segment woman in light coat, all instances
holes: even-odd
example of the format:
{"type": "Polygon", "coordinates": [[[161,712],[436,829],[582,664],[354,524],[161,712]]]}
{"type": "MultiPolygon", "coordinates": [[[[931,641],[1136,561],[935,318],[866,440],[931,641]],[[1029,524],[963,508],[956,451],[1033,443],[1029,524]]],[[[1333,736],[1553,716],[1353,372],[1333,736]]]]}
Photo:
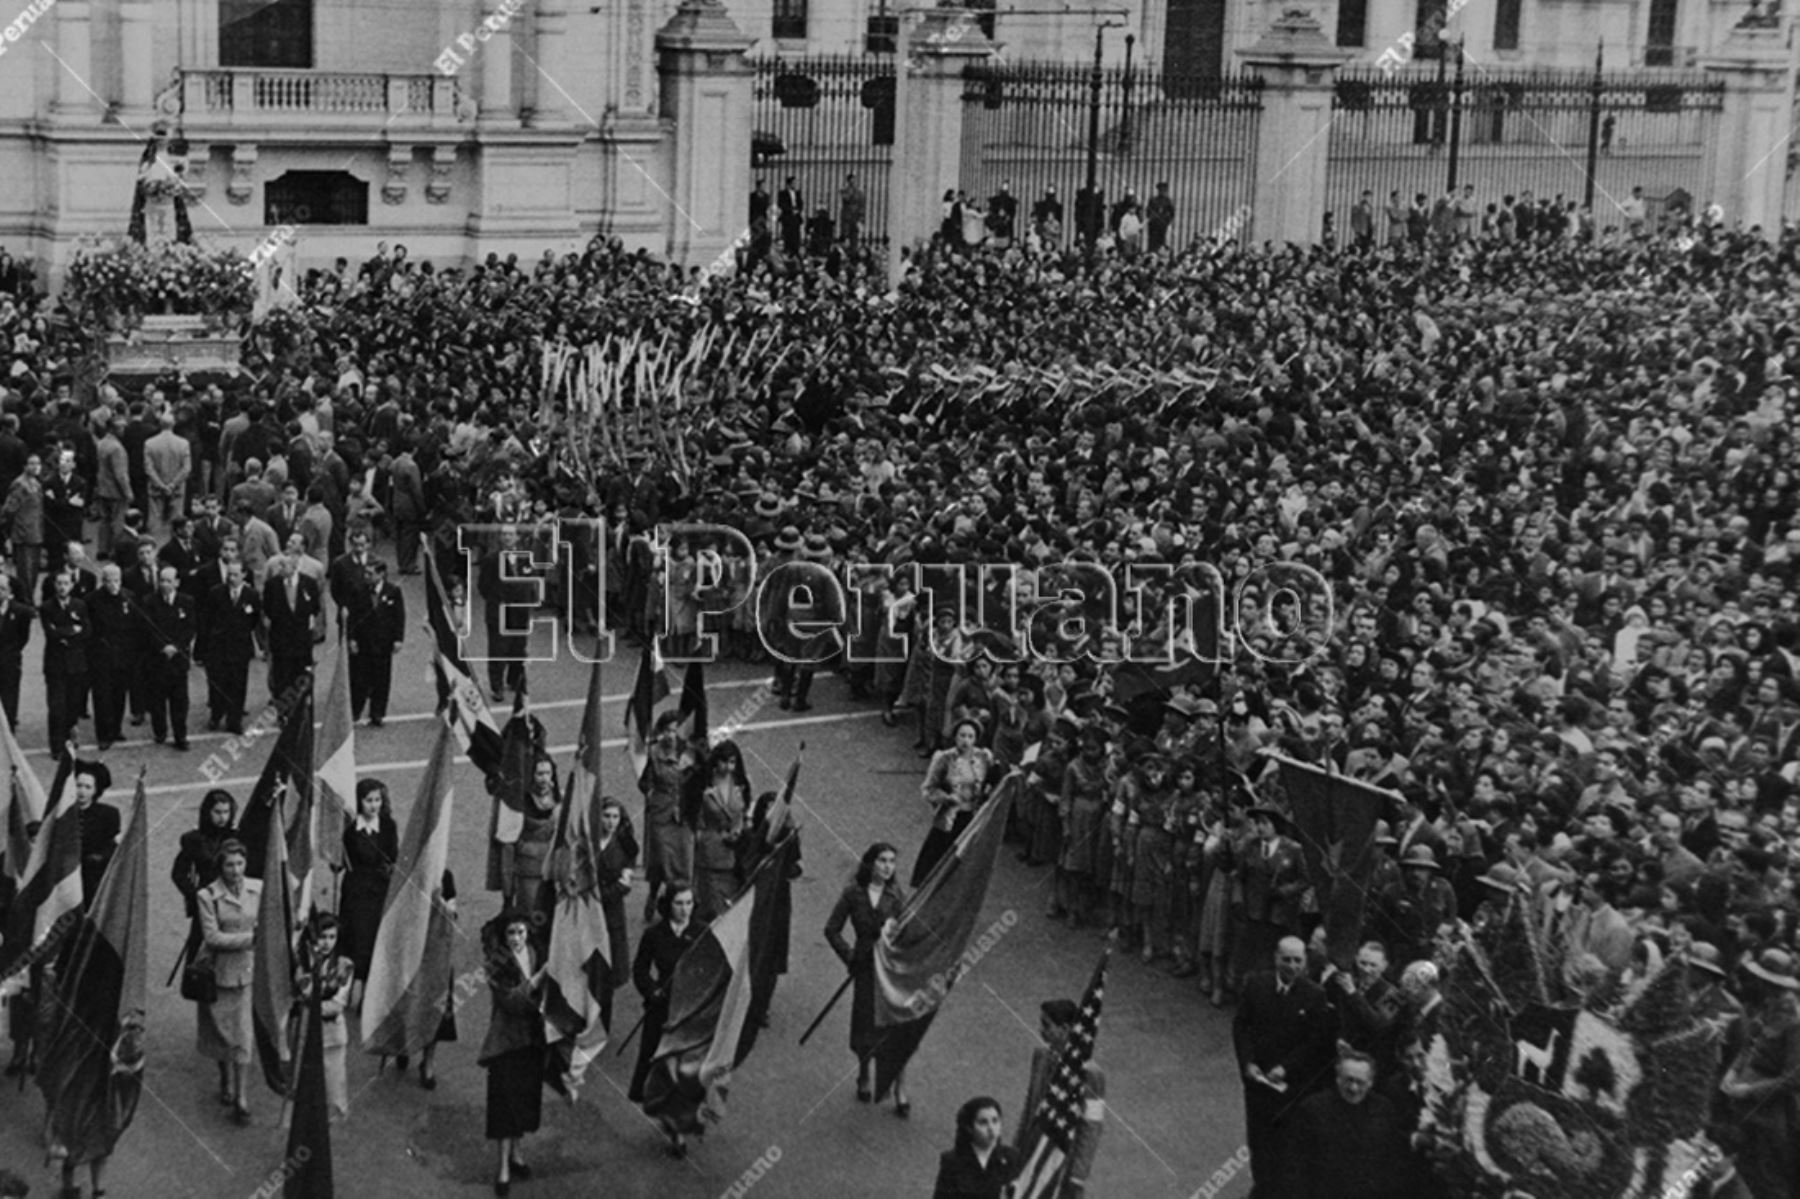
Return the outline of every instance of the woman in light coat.
{"type": "Polygon", "coordinates": [[[219,852],[219,878],[197,894],[204,953],[213,963],[217,985],[216,1001],[200,1006],[199,1052],[221,1064],[220,1102],[231,1107],[235,1123],[247,1125],[251,1115],[245,1099],[244,1079],[254,1043],[250,989],[254,965],[253,949],[262,882],[246,877],[247,852],[243,844],[235,839],[227,841],[219,852]]]}

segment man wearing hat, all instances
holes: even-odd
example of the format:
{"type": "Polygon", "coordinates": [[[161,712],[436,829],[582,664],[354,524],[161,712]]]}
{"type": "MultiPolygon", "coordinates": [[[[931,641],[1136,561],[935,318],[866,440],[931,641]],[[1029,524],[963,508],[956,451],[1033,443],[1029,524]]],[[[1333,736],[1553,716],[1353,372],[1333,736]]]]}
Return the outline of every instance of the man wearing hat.
{"type": "Polygon", "coordinates": [[[1433,939],[1440,925],[1457,920],[1457,902],[1453,886],[1442,875],[1436,854],[1429,845],[1415,844],[1405,851],[1400,862],[1402,882],[1391,886],[1382,893],[1378,906],[1378,930],[1393,948],[1400,961],[1409,962],[1430,956],[1433,939]]]}
{"type": "Polygon", "coordinates": [[[1744,1029],[1745,1009],[1743,1004],[1726,986],[1728,976],[1720,950],[1710,942],[1696,941],[1688,947],[1685,957],[1692,1012],[1697,1020],[1714,1023],[1722,1029],[1721,1043],[1722,1051],[1719,1066],[1721,1076],[1734,1060],[1741,1047],[1744,1029]]]}
{"type": "MultiPolygon", "coordinates": [[[[1086,1194],[1086,1184],[1096,1157],[1105,1115],[1105,1077],[1103,1069],[1090,1058],[1083,1070],[1082,1119],[1073,1132],[1073,1142],[1056,1183],[1041,1193],[1053,1199],[1075,1199],[1086,1194]]],[[[1027,1150],[1026,1139],[1033,1124],[1033,1115],[1050,1088],[1059,1055],[1081,1012],[1077,1003],[1068,999],[1053,999],[1040,1006],[1040,1035],[1045,1043],[1032,1051],[1028,1088],[1018,1121],[1015,1145],[1022,1157],[1027,1150]]]]}
{"type": "Polygon", "coordinates": [[[1234,957],[1232,975],[1242,978],[1274,955],[1278,941],[1300,933],[1300,899],[1307,886],[1299,845],[1279,832],[1286,824],[1286,815],[1271,806],[1259,805],[1248,810],[1253,835],[1232,855],[1243,894],[1238,949],[1234,957]]]}
{"type": "Polygon", "coordinates": [[[1789,1199],[1800,1176],[1800,1117],[1795,1100],[1800,1096],[1800,1073],[1794,1066],[1800,1059],[1800,982],[1793,953],[1770,947],[1742,965],[1742,986],[1747,1012],[1745,1040],[1719,1087],[1726,1107],[1726,1125],[1737,1130],[1734,1157],[1740,1177],[1754,1199],[1789,1199]]]}
{"type": "Polygon", "coordinates": [[[808,698],[819,656],[830,650],[829,635],[810,634],[811,625],[832,615],[818,594],[823,580],[818,578],[820,568],[827,570],[831,552],[823,535],[810,532],[802,539],[794,526],[786,526],[775,543],[776,555],[768,578],[774,582],[757,598],[759,613],[768,612],[767,622],[763,626],[765,644],[774,659],[775,684],[781,710],[810,711],[808,698]],[[781,569],[800,563],[808,564],[808,569],[781,569]]]}

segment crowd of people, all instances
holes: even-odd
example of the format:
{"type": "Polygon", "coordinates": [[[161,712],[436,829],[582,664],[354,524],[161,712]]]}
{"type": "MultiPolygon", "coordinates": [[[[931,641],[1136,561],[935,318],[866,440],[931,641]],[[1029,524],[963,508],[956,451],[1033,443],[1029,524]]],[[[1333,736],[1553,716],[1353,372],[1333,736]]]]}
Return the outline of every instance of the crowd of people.
{"type": "MultiPolygon", "coordinates": [[[[253,330],[247,384],[177,380],[76,394],[82,333],[53,302],[16,281],[0,317],[13,348],[0,424],[9,582],[0,582],[0,697],[14,723],[30,609],[44,629],[49,743],[60,747],[90,708],[102,743],[137,698],[182,746],[189,658],[204,665],[216,724],[243,720],[243,666],[268,646],[271,696],[311,662],[329,598],[360,613],[389,538],[398,574],[412,572],[421,533],[453,564],[457,527],[484,520],[568,533],[577,603],[634,637],[719,631],[728,654],[765,662],[776,646],[752,597],[758,574],[791,559],[850,574],[864,613],[853,643],[905,663],[840,656],[776,671],[782,706],[807,707],[815,673],[840,670],[853,697],[913,722],[935,816],[928,860],[1018,768],[1017,852],[1056,877],[1050,916],[1118,935],[1237,1014],[1257,1194],[1356,1194],[1351,1178],[1433,1179],[1400,1136],[1394,1174],[1349,1172],[1327,1159],[1290,1184],[1273,1164],[1285,1129],[1323,1154],[1388,1152],[1384,1137],[1316,1138],[1322,1095],[1367,1115],[1366,1103],[1405,1109],[1437,971],[1500,897],[1520,896],[1561,939],[1560,994],[1601,1010],[1648,970],[1678,960],[1717,1006],[1725,1045],[1712,1130],[1753,1199],[1795,1194],[1800,1079],[1793,874],[1800,841],[1800,520],[1789,414],[1800,373],[1800,233],[1764,237],[1709,222],[1627,238],[1523,237],[1458,237],[1454,204],[1446,237],[1354,237],[1340,248],[1031,249],[1015,238],[919,249],[890,290],[861,256],[762,255],[745,272],[687,273],[598,238],[583,253],[442,269],[395,251],[308,275],[300,304],[253,330]],[[540,394],[539,351],[649,324],[681,344],[714,324],[768,346],[769,362],[715,361],[704,396],[634,426],[625,458],[591,470],[556,453],[569,414],[540,394]],[[1335,768],[1393,791],[1355,970],[1331,970],[1306,944],[1320,917],[1265,748],[1335,768]],[[1221,671],[1143,681],[1124,653],[1176,643],[1158,615],[1214,567],[1233,589],[1225,617],[1238,651],[1221,671]],[[1324,632],[1278,605],[1265,571],[1284,562],[1317,571],[1334,600],[1324,632]],[[1150,583],[1058,602],[1071,563],[1120,580],[1134,566],[1150,583]],[[1078,371],[1149,369],[1137,390],[1070,388],[1078,371]],[[738,529],[758,553],[754,567],[731,537],[656,535],[678,519],[738,529]],[[130,628],[109,639],[103,607],[139,578],[130,628]],[[967,565],[983,605],[953,601],[941,565],[967,565]],[[271,607],[293,612],[284,660],[271,607]],[[609,520],[598,545],[577,521],[609,520]]],[[[712,911],[727,897],[747,804],[727,762],[707,816],[673,785],[645,805],[650,898],[668,907],[682,882],[712,911]],[[705,819],[722,841],[685,859],[669,828],[705,819]]],[[[494,698],[529,687],[521,666],[488,679],[494,698]]]]}

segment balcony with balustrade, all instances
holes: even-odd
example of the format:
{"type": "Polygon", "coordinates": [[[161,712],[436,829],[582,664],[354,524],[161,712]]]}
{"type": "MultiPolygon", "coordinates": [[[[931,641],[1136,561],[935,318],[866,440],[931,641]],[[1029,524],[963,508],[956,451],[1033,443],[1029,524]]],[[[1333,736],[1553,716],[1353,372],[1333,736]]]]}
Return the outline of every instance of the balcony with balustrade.
{"type": "Polygon", "coordinates": [[[473,102],[463,94],[457,79],[437,74],[358,74],[298,69],[222,68],[182,70],[184,125],[192,136],[220,132],[277,134],[287,131],[315,134],[364,136],[389,131],[454,130],[459,120],[473,117],[473,102]]]}

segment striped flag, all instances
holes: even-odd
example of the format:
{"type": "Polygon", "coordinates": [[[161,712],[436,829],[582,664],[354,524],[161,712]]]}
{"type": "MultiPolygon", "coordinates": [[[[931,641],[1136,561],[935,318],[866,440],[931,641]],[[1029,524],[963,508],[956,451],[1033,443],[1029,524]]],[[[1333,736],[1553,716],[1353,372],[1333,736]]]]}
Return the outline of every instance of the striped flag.
{"type": "Polygon", "coordinates": [[[29,967],[51,956],[79,915],[84,899],[80,872],[81,852],[80,818],[74,787],[69,785],[75,762],[72,745],[64,749],[45,817],[38,830],[9,911],[6,937],[0,945],[0,998],[8,998],[25,988],[29,967]]]}
{"type": "Polygon", "coordinates": [[[253,950],[254,958],[251,985],[252,1023],[256,1052],[268,1086],[278,1094],[287,1095],[289,1086],[287,1019],[292,1006],[295,969],[293,895],[284,829],[286,808],[284,783],[275,790],[264,830],[264,851],[261,861],[263,879],[253,950]]]}
{"type": "Polygon", "coordinates": [[[419,1052],[432,1043],[451,995],[455,927],[442,895],[442,881],[448,862],[454,790],[454,739],[449,723],[440,723],[436,744],[399,846],[399,857],[387,891],[363,998],[361,1029],[364,1052],[393,1056],[419,1052]]]}
{"type": "Polygon", "coordinates": [[[1073,1148],[1076,1133],[1087,1117],[1085,1097],[1086,1070],[1093,1057],[1104,993],[1108,951],[1103,953],[1082,1001],[1078,1015],[1058,1053],[1046,1090],[1037,1108],[1029,1117],[1031,1123],[1024,1143],[1029,1146],[1020,1172],[1007,1192],[1007,1199],[1048,1199],[1061,1193],[1062,1170],[1073,1148]]]}
{"type": "Polygon", "coordinates": [[[6,873],[16,882],[20,880],[30,860],[32,841],[30,826],[41,821],[49,805],[43,786],[26,759],[2,710],[0,710],[0,754],[4,759],[10,782],[0,795],[0,804],[5,810],[0,816],[0,853],[4,853],[6,873]]]}
{"type": "MultiPolygon", "coordinates": [[[[282,801],[285,840],[284,855],[292,889],[294,879],[311,880],[314,855],[311,794],[314,768],[313,691],[310,679],[293,689],[290,705],[281,715],[280,732],[239,819],[236,835],[252,852],[246,875],[269,882],[263,873],[266,859],[255,851],[265,844],[277,797],[282,801]]],[[[307,893],[299,900],[303,906],[296,918],[301,919],[310,911],[311,897],[307,893]]],[[[290,893],[288,903],[295,903],[295,895],[290,893]]]]}
{"type": "Polygon", "coordinates": [[[1021,774],[1016,770],[1010,772],[908,903],[890,936],[876,946],[874,1023],[882,1035],[874,1053],[876,1065],[876,1101],[880,1101],[915,1052],[966,963],[967,950],[985,901],[1021,774]]]}
{"type": "Polygon", "coordinates": [[[136,1111],[136,1090],[116,1085],[115,1073],[136,1073],[140,1084],[144,1058],[141,1040],[147,1007],[147,939],[149,895],[148,830],[146,795],[141,770],[124,836],[85,914],[77,918],[51,1000],[41,1007],[43,1023],[37,1083],[47,1103],[46,1131],[52,1156],[64,1156],[72,1148],[104,1157],[115,1141],[97,1139],[122,1133],[136,1111]]]}
{"type": "Polygon", "coordinates": [[[437,684],[439,710],[449,709],[456,735],[470,761],[486,775],[498,767],[500,756],[500,728],[462,658],[459,641],[459,621],[454,619],[448,593],[443,587],[428,537],[424,539],[423,554],[426,584],[426,613],[435,644],[434,667],[437,684]]]}
{"type": "Polygon", "coordinates": [[[652,638],[644,647],[634,687],[624,716],[634,780],[641,782],[648,764],[648,745],[656,707],[671,694],[668,678],[652,638]]]}
{"type": "Polygon", "coordinates": [[[603,998],[610,993],[615,964],[598,881],[602,685],[600,661],[593,663],[578,745],[552,856],[556,901],[548,945],[544,1016],[556,1067],[553,1074],[563,1092],[573,1098],[583,1083],[586,1069],[605,1048],[609,1034],[603,1010],[603,998]]]}
{"type": "MultiPolygon", "coordinates": [[[[320,734],[316,750],[316,790],[313,807],[313,842],[317,857],[335,871],[343,870],[343,839],[347,820],[354,818],[356,777],[355,746],[349,680],[348,639],[339,637],[332,677],[326,694],[320,734]]],[[[337,907],[334,895],[330,906],[333,911],[337,907]]]]}
{"type": "Polygon", "coordinates": [[[776,919],[781,911],[772,896],[777,870],[761,869],[731,906],[711,924],[677,964],[669,983],[669,1012],[645,1087],[644,1112],[678,1132],[694,1132],[721,1119],[733,1074],[753,1050],[760,1024],[752,1018],[756,995],[766,987],[762,976],[775,972],[776,919]]]}

